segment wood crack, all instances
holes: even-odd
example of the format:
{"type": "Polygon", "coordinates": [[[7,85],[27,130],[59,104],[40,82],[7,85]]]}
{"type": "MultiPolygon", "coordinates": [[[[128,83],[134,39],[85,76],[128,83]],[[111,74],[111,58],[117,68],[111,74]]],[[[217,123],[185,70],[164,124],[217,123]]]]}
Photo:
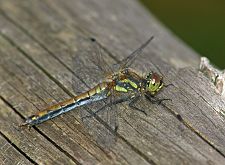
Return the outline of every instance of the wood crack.
{"type": "MultiPolygon", "coordinates": [[[[37,165],[39,164],[36,162],[31,158],[17,146],[5,135],[0,131],[0,135],[6,139],[8,143],[12,145],[16,150],[29,160],[32,164],[37,165]]],[[[7,101],[1,96],[0,95],[0,99],[9,107],[18,115],[23,118],[23,116],[7,101]]]]}
{"type": "Polygon", "coordinates": [[[221,151],[215,146],[214,145],[212,142],[207,139],[207,137],[193,127],[192,126],[189,122],[183,119],[180,114],[174,111],[168,107],[164,105],[165,109],[167,109],[169,111],[179,120],[188,128],[193,132],[204,141],[209,145],[220,154],[225,158],[225,155],[221,152],[223,151],[221,151]]]}

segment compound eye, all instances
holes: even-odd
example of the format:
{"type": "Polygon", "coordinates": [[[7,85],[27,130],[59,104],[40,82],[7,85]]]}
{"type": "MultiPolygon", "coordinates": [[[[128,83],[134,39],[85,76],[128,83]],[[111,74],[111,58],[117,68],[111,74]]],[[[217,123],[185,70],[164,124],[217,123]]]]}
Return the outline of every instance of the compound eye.
{"type": "Polygon", "coordinates": [[[154,87],[155,85],[155,79],[152,79],[151,83],[154,87]]]}

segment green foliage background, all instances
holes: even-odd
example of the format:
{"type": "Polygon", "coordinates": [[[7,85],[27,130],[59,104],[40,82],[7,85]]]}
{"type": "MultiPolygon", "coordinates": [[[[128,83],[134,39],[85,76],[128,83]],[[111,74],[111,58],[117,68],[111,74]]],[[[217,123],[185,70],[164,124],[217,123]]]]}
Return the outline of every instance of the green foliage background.
{"type": "Polygon", "coordinates": [[[190,0],[186,1],[178,0],[139,0],[157,17],[178,36],[182,39],[188,44],[202,56],[208,57],[211,61],[213,63],[222,69],[225,69],[225,0],[190,0]]]}

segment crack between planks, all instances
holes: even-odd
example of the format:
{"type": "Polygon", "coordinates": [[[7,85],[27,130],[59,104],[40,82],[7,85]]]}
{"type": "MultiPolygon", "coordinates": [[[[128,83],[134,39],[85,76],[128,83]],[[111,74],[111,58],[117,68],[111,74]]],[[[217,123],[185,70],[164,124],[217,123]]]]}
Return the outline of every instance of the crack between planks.
{"type": "MultiPolygon", "coordinates": [[[[27,95],[25,95],[19,91],[16,87],[13,87],[15,86],[10,83],[12,82],[8,82],[9,86],[13,88],[13,90],[17,91],[19,94],[20,94],[30,103],[38,110],[40,110],[33,102],[29,100],[30,99],[25,96],[27,95]]],[[[11,74],[12,72],[8,70],[8,69],[3,66],[0,67],[3,68],[3,69],[6,73],[11,74]]],[[[34,94],[35,96],[44,102],[46,102],[41,98],[40,98],[35,92],[34,94]]],[[[16,75],[14,76],[18,79],[17,80],[21,82],[21,79],[16,75]]]]}
{"type": "MultiPolygon", "coordinates": [[[[101,150],[106,156],[106,157],[110,159],[111,158],[104,149],[103,149],[96,144],[93,140],[94,139],[90,139],[85,133],[81,132],[81,134],[87,138],[92,142],[93,146],[97,147],[97,149],[98,147],[100,151],[101,150]]],[[[75,142],[78,144],[86,151],[91,155],[96,158],[96,161],[97,159],[100,163],[101,160],[95,156],[94,155],[92,152],[87,150],[88,149],[81,145],[83,143],[81,143],[77,141],[75,142]]],[[[71,130],[73,130],[72,127],[65,122],[66,126],[71,130]]],[[[58,125],[57,127],[62,131],[63,131],[58,125]]],[[[64,122],[64,119],[63,120],[64,122]]]]}
{"type": "Polygon", "coordinates": [[[117,134],[117,136],[125,142],[131,149],[142,157],[149,163],[153,165],[158,165],[152,160],[148,158],[150,157],[147,156],[139,150],[129,142],[123,137],[121,135],[117,134]]]}
{"type": "MultiPolygon", "coordinates": [[[[38,127],[33,126],[34,129],[51,143],[58,149],[67,156],[71,159],[77,164],[80,164],[77,160],[70,155],[69,157],[68,155],[70,154],[66,151],[65,151],[60,147],[52,140],[50,141],[49,139],[51,138],[45,138],[48,136],[44,135],[44,133],[37,128],[38,127]]],[[[25,119],[10,103],[0,95],[0,99],[2,99],[12,110],[13,108],[13,111],[23,119],[25,119]]],[[[9,84],[12,88],[18,92],[29,102],[35,107],[38,109],[32,102],[30,102],[28,98],[19,91],[11,84],[9,82],[9,84]]],[[[10,71],[6,70],[4,70],[8,72],[10,71]]]]}
{"type": "MultiPolygon", "coordinates": [[[[168,138],[169,141],[176,146],[182,151],[183,151],[183,153],[188,155],[191,156],[190,154],[186,152],[183,148],[172,141],[171,142],[170,138],[168,138]]],[[[153,124],[148,122],[148,121],[143,118],[142,117],[143,121],[144,121],[152,126],[158,131],[162,134],[165,135],[165,134],[154,125],[153,124]]],[[[128,125],[129,125],[137,132],[140,133],[138,130],[131,126],[133,125],[131,125],[130,124],[127,120],[123,118],[128,125]]],[[[204,157],[206,156],[202,155],[202,153],[201,153],[196,149],[199,153],[200,154],[204,157]]]]}
{"type": "Polygon", "coordinates": [[[40,130],[36,127],[33,127],[35,130],[36,131],[41,135],[47,140],[51,143],[64,154],[68,157],[75,163],[79,165],[81,165],[81,163],[77,160],[75,158],[62,148],[55,142],[50,138],[46,135],[40,130]]]}
{"type": "MultiPolygon", "coordinates": [[[[184,83],[192,89],[204,102],[216,112],[218,113],[218,111],[201,95],[191,86],[185,81],[181,79],[184,83]]],[[[209,119],[212,124],[217,128],[215,124],[213,123],[211,119],[208,118],[205,114],[206,113],[203,113],[202,109],[199,107],[193,102],[192,103],[201,110],[202,115],[203,115],[208,119],[209,119]]],[[[188,99],[185,95],[182,96],[184,96],[188,99]]]]}
{"type": "Polygon", "coordinates": [[[41,66],[32,58],[17,45],[10,39],[6,36],[4,34],[0,33],[0,35],[4,38],[13,46],[19,50],[19,52],[21,52],[24,57],[25,55],[25,59],[26,58],[32,63],[45,74],[54,82],[65,92],[68,94],[69,94],[69,96],[73,97],[74,95],[65,87],[56,79],[48,72],[41,66]]]}
{"type": "MultiPolygon", "coordinates": [[[[182,152],[183,150],[183,153],[190,156],[191,158],[191,155],[187,152],[179,145],[172,141],[168,135],[167,138],[173,145],[174,145],[178,147],[178,150],[179,148],[182,152]]],[[[164,132],[163,132],[159,129],[158,128],[158,127],[149,122],[145,119],[143,117],[143,121],[144,121],[149,124],[153,127],[163,135],[165,135],[164,132]]],[[[168,123],[163,120],[161,121],[165,122],[166,124],[168,123]]]]}
{"type": "MultiPolygon", "coordinates": [[[[198,106],[192,101],[191,102],[192,104],[199,109],[201,114],[209,120],[212,125],[216,128],[217,128],[217,127],[209,117],[205,115],[207,114],[203,113],[202,109],[198,106]]],[[[182,93],[184,92],[181,92],[182,96],[183,96],[187,99],[190,99],[185,95],[182,93]]],[[[224,134],[222,131],[221,133],[224,135],[224,134]]],[[[216,134],[215,136],[218,138],[216,134]]],[[[197,92],[196,91],[196,93],[197,93],[197,92]]],[[[201,96],[200,95],[200,97],[201,97],[201,96]]]]}
{"type": "MultiPolygon", "coordinates": [[[[211,104],[207,102],[207,100],[203,97],[191,86],[185,81],[181,79],[184,83],[188,86],[201,98],[202,98],[203,101],[216,112],[218,113],[218,112],[211,104]]],[[[202,109],[198,106],[192,101],[191,101],[194,105],[200,109],[202,111],[200,111],[202,115],[206,117],[211,123],[214,127],[218,129],[218,128],[215,124],[209,117],[204,114],[206,113],[203,113],[202,109]]],[[[181,93],[184,97],[188,99],[187,95],[186,97],[181,91],[181,93]]],[[[221,133],[224,135],[224,134],[222,131],[221,133]]]]}
{"type": "MultiPolygon", "coordinates": [[[[158,128],[153,125],[151,124],[153,123],[149,123],[145,118],[142,118],[142,120],[151,125],[161,133],[162,133],[158,128]]],[[[175,143],[174,144],[171,140],[171,142],[179,148],[185,153],[189,155],[191,154],[189,154],[178,145],[175,143]]],[[[206,156],[200,152],[197,148],[195,148],[197,152],[198,150],[199,154],[200,154],[204,157],[206,158],[206,156]]],[[[175,116],[176,120],[178,118],[172,113],[173,112],[167,111],[174,116],[175,116]]],[[[188,128],[188,130],[191,130],[192,133],[194,131],[191,129],[189,129],[190,128],[185,125],[186,128],[188,128]]],[[[163,105],[164,109],[165,107],[167,108],[169,108],[165,106],[167,105],[164,105],[162,102],[160,105],[163,105]]],[[[138,133],[140,131],[138,131],[134,128],[138,133]]],[[[177,88],[177,87],[172,84],[173,86],[177,88]]],[[[151,112],[156,113],[154,111],[151,112]]],[[[174,111],[174,112],[178,114],[178,113],[174,111]]],[[[179,119],[177,120],[180,121],[182,123],[179,119]]],[[[126,121],[125,118],[124,120],[126,121]]],[[[133,128],[131,125],[130,126],[133,128]]],[[[125,109],[125,106],[124,107],[125,109]]]]}
{"type": "MultiPolygon", "coordinates": [[[[9,107],[13,109],[13,111],[23,119],[25,119],[12,105],[1,96],[0,97],[9,107]]],[[[9,84],[12,88],[18,92],[23,96],[25,97],[27,101],[31,103],[32,105],[38,109],[28,98],[19,91],[16,89],[18,88],[16,88],[11,84],[9,82],[9,84]]],[[[35,130],[43,136],[44,135],[39,132],[41,132],[37,127],[33,127],[35,130]]],[[[55,148],[57,148],[62,152],[58,147],[55,148]]],[[[46,134],[44,137],[45,139],[46,134]]],[[[9,71],[7,70],[6,70],[7,72],[9,71]]],[[[55,122],[53,121],[52,121],[53,123],[55,122]]],[[[49,142],[52,143],[52,141],[49,142]]],[[[55,146],[54,143],[53,145],[55,146]]],[[[77,163],[76,161],[75,163],[77,163]]]]}
{"type": "Polygon", "coordinates": [[[209,141],[205,135],[204,135],[199,131],[194,128],[188,121],[184,120],[180,114],[170,108],[163,104],[161,105],[173,115],[182,123],[189,129],[204,141],[209,145],[215,150],[222,156],[225,158],[225,156],[223,152],[221,151],[215,146],[214,145],[210,140],[209,141]]]}
{"type": "Polygon", "coordinates": [[[29,160],[32,164],[37,165],[39,164],[36,162],[31,158],[17,146],[15,145],[17,144],[15,144],[5,135],[0,131],[0,135],[15,149],[28,160],[29,160]]]}
{"type": "MultiPolygon", "coordinates": [[[[100,163],[101,160],[94,156],[94,154],[89,151],[83,146],[80,144],[83,144],[78,142],[78,141],[74,141],[82,147],[80,148],[82,148],[86,151],[91,155],[96,158],[96,161],[97,159],[100,163]]],[[[106,156],[106,157],[110,159],[110,158],[106,152],[100,147],[97,145],[92,141],[93,145],[100,149],[106,156]]],[[[58,129],[59,129],[63,132],[67,134],[69,134],[67,132],[63,131],[63,129],[57,125],[54,121],[52,121],[56,126],[58,129]]],[[[65,122],[64,122],[67,127],[71,130],[73,130],[71,126],[70,126],[65,122]]],[[[85,135],[82,131],[81,134],[90,140],[92,139],[89,139],[86,135],[86,133],[85,135]]],[[[60,120],[65,121],[63,118],[60,120]]]]}
{"type": "MultiPolygon", "coordinates": [[[[192,104],[199,109],[201,114],[207,119],[208,119],[211,124],[217,129],[219,128],[215,125],[215,124],[203,111],[200,107],[195,104],[195,102],[191,101],[192,104]]],[[[181,91],[181,94],[187,99],[188,99],[187,95],[186,97],[181,91]]],[[[214,135],[219,139],[220,138],[216,135],[218,134],[214,135]]],[[[224,134],[221,130],[222,135],[224,135],[224,134]]],[[[200,95],[200,97],[201,97],[201,96],[200,95]]],[[[211,108],[212,108],[212,107],[211,106],[211,108]]]]}
{"type": "Polygon", "coordinates": [[[200,92],[198,92],[191,86],[185,81],[181,79],[184,83],[188,86],[196,93],[197,93],[200,98],[202,98],[203,101],[216,112],[219,113],[221,113],[217,111],[204,97],[201,97],[203,96],[198,93],[200,92]]]}
{"type": "MultiPolygon", "coordinates": [[[[190,157],[191,155],[189,153],[184,150],[183,149],[183,148],[175,143],[171,140],[169,139],[171,138],[168,138],[170,142],[174,144],[175,145],[184,152],[184,153],[189,155],[190,157]]],[[[150,124],[151,125],[157,130],[164,135],[162,131],[159,130],[157,126],[153,125],[153,124],[148,122],[147,120],[143,119],[145,122],[150,124]]],[[[205,158],[207,158],[204,154],[199,151],[196,147],[193,147],[197,152],[205,158]]],[[[166,123],[168,123],[163,120],[162,121],[166,123]]],[[[169,112],[170,114],[172,113],[170,112],[169,112]]],[[[186,125],[185,127],[187,128],[186,125]]],[[[186,129],[189,130],[191,129],[186,129]]],[[[153,113],[155,113],[154,111],[153,113]]]]}
{"type": "MultiPolygon", "coordinates": [[[[6,139],[9,144],[10,144],[20,153],[28,160],[35,165],[38,165],[38,163],[36,162],[24,152],[15,144],[4,134],[0,131],[0,135],[6,139]]],[[[12,109],[13,109],[14,112],[22,118],[24,118],[20,113],[13,108],[13,106],[0,95],[0,99],[9,107],[12,109]]]]}
{"type": "MultiPolygon", "coordinates": [[[[36,131],[51,143],[64,154],[71,159],[74,163],[79,164],[81,164],[77,161],[79,160],[77,160],[66,151],[64,150],[52,140],[46,135],[35,126],[32,127],[36,130],[34,131],[36,131]]],[[[25,153],[18,147],[8,139],[5,135],[0,132],[0,134],[2,134],[4,138],[7,138],[5,139],[11,143],[9,144],[12,144],[14,148],[15,148],[21,153],[30,161],[34,164],[37,165],[39,164],[37,163],[33,160],[25,153]]],[[[20,114],[6,99],[0,95],[0,99],[9,107],[18,115],[23,119],[26,119],[23,117],[24,116],[20,114]]]]}

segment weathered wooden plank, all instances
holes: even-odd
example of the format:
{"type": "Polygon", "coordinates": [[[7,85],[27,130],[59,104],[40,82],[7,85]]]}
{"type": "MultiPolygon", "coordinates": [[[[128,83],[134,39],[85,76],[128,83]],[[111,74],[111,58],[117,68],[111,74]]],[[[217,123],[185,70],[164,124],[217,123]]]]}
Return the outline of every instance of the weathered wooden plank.
{"type": "MultiPolygon", "coordinates": [[[[43,5],[47,6],[57,14],[65,20],[75,23],[80,29],[84,29],[98,38],[101,43],[105,47],[119,59],[130,53],[132,49],[145,40],[146,36],[154,35],[156,37],[152,47],[146,50],[151,50],[151,54],[148,54],[149,61],[156,62],[151,58],[156,52],[159,57],[176,67],[193,66],[197,66],[199,62],[198,55],[192,50],[187,48],[182,41],[178,39],[166,29],[135,0],[129,1],[124,0],[116,1],[104,0],[102,3],[97,0],[91,1],[76,1],[70,0],[65,3],[59,0],[58,0],[56,4],[54,0],[47,0],[43,5]],[[129,37],[132,36],[132,39],[129,37]]],[[[144,58],[140,63],[145,62],[144,58]]]]}
{"type": "MultiPolygon", "coordinates": [[[[135,165],[135,162],[142,162],[144,165],[146,161],[139,155],[123,142],[118,141],[118,147],[123,149],[117,151],[116,155],[112,154],[109,162],[109,156],[93,143],[91,139],[84,134],[84,129],[81,129],[80,125],[78,121],[73,119],[78,118],[78,115],[74,116],[66,113],[67,118],[63,120],[63,117],[57,119],[52,122],[50,121],[40,127],[40,130],[44,132],[51,139],[81,163],[83,162],[87,162],[95,164],[99,161],[104,164],[106,163],[110,163],[112,160],[126,163],[132,161],[135,165]],[[135,156],[129,160],[124,159],[130,155],[135,156]],[[54,128],[50,130],[50,125],[54,124],[54,128]],[[123,150],[125,150],[127,154],[123,154],[123,150]]],[[[3,44],[0,45],[4,46],[0,49],[3,51],[2,54],[8,54],[4,56],[9,58],[2,58],[2,67],[7,68],[9,71],[8,75],[13,74],[18,75],[18,80],[14,80],[11,82],[15,89],[17,89],[20,95],[13,100],[9,99],[14,95],[12,91],[8,91],[6,87],[2,87],[7,91],[2,90],[1,95],[8,100],[12,105],[17,107],[18,111],[24,115],[25,114],[27,116],[35,112],[31,109],[36,109],[40,103],[44,101],[51,97],[61,97],[63,100],[62,96],[67,97],[63,94],[61,89],[57,89],[56,84],[54,86],[50,81],[45,79],[43,74],[41,74],[30,66],[28,62],[21,57],[15,51],[11,52],[6,50],[10,47],[3,44]],[[35,100],[40,99],[39,103],[35,100]],[[54,92],[54,96],[50,95],[54,92]],[[23,85],[21,88],[21,81],[23,85]]],[[[55,63],[58,68],[64,67],[58,63],[55,63]]],[[[10,76],[4,75],[5,79],[10,76]]],[[[4,72],[0,74],[3,75],[4,72]]],[[[0,80],[3,81],[4,79],[0,80]]]]}
{"type": "MultiPolygon", "coordinates": [[[[114,54],[128,54],[128,47],[134,47],[142,37],[146,30],[136,28],[144,26],[136,25],[135,31],[124,26],[124,17],[120,18],[121,24],[117,22],[116,27],[108,27],[103,31],[104,24],[110,24],[105,18],[98,21],[96,18],[90,19],[85,19],[92,15],[99,8],[103,9],[104,3],[93,3],[86,5],[90,9],[86,16],[79,16],[78,12],[85,7],[78,8],[84,2],[78,2],[77,9],[70,10],[78,13],[67,13],[67,9],[71,7],[68,4],[72,5],[72,0],[65,6],[59,2],[54,5],[52,10],[53,1],[48,1],[48,7],[44,2],[34,1],[30,4],[25,1],[18,4],[8,1],[1,4],[2,8],[9,17],[16,25],[7,22],[4,17],[1,20],[1,29],[5,29],[2,34],[27,54],[27,58],[37,64],[48,76],[51,75],[54,82],[58,78],[57,85],[61,84],[71,90],[70,76],[62,76],[67,73],[70,74],[72,67],[69,61],[69,57],[64,51],[71,44],[68,42],[75,40],[73,45],[76,45],[76,36],[80,35],[85,38],[84,33],[70,27],[72,20],[69,15],[74,19],[77,25],[86,29],[88,33],[95,34],[99,39],[100,43],[114,54]],[[119,37],[126,34],[132,34],[137,41],[119,37]],[[19,26],[24,28],[23,32],[19,30],[19,26]],[[106,34],[111,34],[111,38],[107,38],[106,34]],[[96,5],[93,9],[88,5],[96,5]],[[54,53],[49,54],[46,50],[54,53]],[[66,7],[61,9],[60,6],[66,7]],[[41,46],[36,43],[38,41],[41,46]],[[143,34],[140,34],[142,30],[143,34]]],[[[177,119],[163,108],[159,106],[153,107],[143,103],[144,108],[152,110],[147,117],[132,111],[123,112],[120,122],[119,133],[122,137],[132,148],[135,152],[127,154],[128,150],[122,142],[118,142],[116,146],[112,150],[116,157],[122,157],[129,163],[137,164],[137,153],[150,163],[173,164],[178,162],[203,164],[212,162],[219,164],[224,162],[224,158],[212,147],[209,145],[192,131],[186,127],[177,119]]],[[[218,115],[213,108],[207,107],[206,102],[202,100],[196,101],[202,88],[193,91],[192,83],[200,84],[202,76],[195,78],[196,72],[188,72],[187,76],[182,73],[174,79],[176,73],[172,67],[161,60],[159,53],[162,53],[165,59],[170,59],[170,63],[176,66],[180,66],[173,63],[175,59],[183,65],[196,64],[194,55],[190,57],[189,62],[185,63],[187,60],[187,54],[192,54],[180,45],[165,34],[161,36],[167,38],[162,45],[163,49],[158,47],[158,43],[147,50],[152,53],[151,61],[159,67],[164,74],[171,70],[170,74],[166,78],[171,76],[171,80],[176,88],[168,88],[162,93],[161,97],[169,97],[173,99],[173,104],[165,104],[171,109],[182,114],[183,118],[188,120],[197,132],[199,131],[216,144],[215,146],[223,152],[223,135],[219,130],[223,131],[222,122],[223,118],[218,115]],[[209,121],[212,123],[209,129],[202,129],[202,124],[208,125],[209,121]],[[180,50],[185,56],[180,58],[176,56],[180,50]],[[166,52],[173,55],[172,60],[165,56],[166,52]],[[203,104],[202,108],[197,106],[192,110],[193,104],[203,104]],[[201,109],[206,109],[206,115],[201,115],[201,109]],[[186,93],[182,93],[179,88],[183,89],[186,82],[185,91],[186,93]],[[196,111],[200,117],[192,116],[196,111]],[[215,126],[219,119],[219,128],[215,126]],[[190,95],[185,95],[189,91],[191,91],[190,95]],[[218,132],[220,137],[215,138],[218,132]],[[173,45],[168,45],[170,41],[173,45]],[[192,98],[192,102],[187,102],[192,98]]],[[[65,115],[65,122],[60,122],[64,117],[54,120],[54,124],[49,128],[44,128],[50,126],[45,124],[38,127],[49,137],[66,148],[69,144],[65,146],[66,141],[60,142],[56,134],[52,134],[52,130],[55,126],[64,132],[75,141],[77,132],[73,132],[76,128],[82,131],[82,129],[76,127],[76,123],[71,115],[65,115]]],[[[54,97],[57,101],[67,97],[62,91],[51,94],[42,94],[46,92],[51,93],[55,90],[51,89],[52,84],[45,82],[31,88],[31,92],[39,92],[38,97],[45,100],[49,97],[54,97]],[[41,87],[48,90],[40,90],[41,87]]],[[[147,66],[157,68],[147,60],[150,60],[146,53],[140,61],[138,66],[140,70],[145,69],[147,66]],[[139,64],[144,63],[143,68],[139,64]]],[[[22,77],[30,77],[34,76],[34,81],[44,81],[33,73],[27,73],[22,77]]],[[[25,84],[20,90],[25,90],[31,82],[21,80],[25,84]]],[[[154,27],[147,25],[146,29],[159,33],[154,27]]],[[[205,89],[201,96],[210,95],[205,89]]],[[[85,81],[89,84],[93,84],[92,79],[85,81]]],[[[34,103],[39,104],[42,100],[36,99],[34,103]]],[[[134,9],[137,10],[133,2],[129,2],[134,9]]],[[[35,97],[30,94],[25,93],[27,97],[35,97]]],[[[114,160],[121,161],[121,158],[114,158],[114,160]]],[[[78,87],[82,84],[76,80],[78,87]]],[[[31,111],[22,114],[28,115],[31,111]]],[[[125,16],[131,19],[129,14],[125,16]]],[[[90,151],[90,145],[86,149],[90,151]]],[[[159,37],[161,45],[162,38],[159,37]]],[[[106,6],[107,11],[110,11],[106,6]]],[[[216,96],[217,100],[220,97],[216,96]]],[[[99,156],[104,153],[99,153],[99,156]]]]}
{"type": "Polygon", "coordinates": [[[225,150],[225,143],[224,139],[225,137],[224,120],[225,122],[224,116],[222,116],[220,112],[224,110],[225,105],[225,101],[216,93],[215,87],[212,83],[208,83],[207,79],[200,73],[195,69],[191,68],[187,68],[185,69],[179,70],[178,74],[178,78],[174,79],[173,83],[178,88],[176,89],[179,94],[174,94],[173,99],[173,105],[169,106],[172,109],[174,109],[186,119],[194,129],[205,137],[207,141],[217,148],[224,156],[225,150]],[[192,79],[189,78],[192,77],[192,79]]]}
{"type": "MultiPolygon", "coordinates": [[[[55,146],[48,141],[44,136],[39,133],[35,133],[35,131],[31,132],[28,130],[22,130],[18,127],[21,122],[21,118],[11,109],[3,104],[1,106],[1,112],[0,116],[1,120],[0,129],[3,134],[35,162],[38,164],[42,163],[51,164],[63,164],[67,163],[74,164],[77,162],[68,157],[55,146]]],[[[27,90],[20,91],[19,87],[23,81],[18,80],[16,81],[16,73],[21,78],[23,78],[22,75],[15,72],[13,74],[12,70],[17,69],[19,72],[19,69],[15,67],[17,63],[18,65],[24,64],[26,67],[26,63],[21,63],[21,61],[17,59],[17,62],[14,64],[10,64],[11,61],[6,59],[11,57],[6,54],[1,50],[1,57],[6,57],[5,59],[1,58],[1,66],[0,70],[1,76],[0,75],[1,89],[1,96],[7,98],[7,100],[11,101],[15,99],[16,101],[13,106],[15,107],[19,107],[23,106],[24,110],[31,108],[31,104],[29,107],[23,99],[34,99],[34,97],[26,98],[26,94],[27,90]],[[5,66],[8,65],[11,70],[6,70],[5,66]],[[20,96],[24,94],[25,98],[20,96]],[[14,86],[16,82],[16,86],[14,86]]],[[[4,42],[4,45],[1,37],[0,41],[1,45],[9,48],[4,42]]],[[[7,53],[12,53],[19,57],[19,54],[11,51],[7,53]]]]}
{"type": "MultiPolygon", "coordinates": [[[[34,164],[28,160],[24,155],[17,150],[16,150],[12,144],[12,142],[8,141],[7,140],[3,134],[1,132],[0,139],[0,160],[1,164],[13,165],[15,164],[20,165],[24,164],[25,165],[29,165],[34,164]]],[[[1,104],[0,108],[2,108],[5,106],[2,106],[3,102],[1,100],[0,103],[1,104]]]]}
{"type": "MultiPolygon", "coordinates": [[[[48,141],[43,137],[39,134],[38,134],[34,132],[29,134],[33,134],[32,135],[28,137],[27,135],[27,131],[22,131],[18,129],[18,125],[21,120],[16,114],[11,111],[13,110],[9,108],[5,105],[1,104],[1,108],[5,108],[4,111],[2,110],[0,115],[1,119],[1,133],[3,134],[16,146],[25,154],[26,154],[26,157],[30,159],[32,163],[39,164],[43,163],[50,164],[59,164],[66,163],[75,164],[71,159],[66,156],[54,146],[49,143],[51,142],[48,141]]],[[[27,161],[22,160],[18,160],[19,158],[20,157],[16,157],[16,153],[15,155],[11,155],[11,159],[9,163],[19,163],[24,164],[22,162],[26,163],[27,161]]],[[[2,149],[0,154],[4,154],[4,150],[2,149]]]]}

